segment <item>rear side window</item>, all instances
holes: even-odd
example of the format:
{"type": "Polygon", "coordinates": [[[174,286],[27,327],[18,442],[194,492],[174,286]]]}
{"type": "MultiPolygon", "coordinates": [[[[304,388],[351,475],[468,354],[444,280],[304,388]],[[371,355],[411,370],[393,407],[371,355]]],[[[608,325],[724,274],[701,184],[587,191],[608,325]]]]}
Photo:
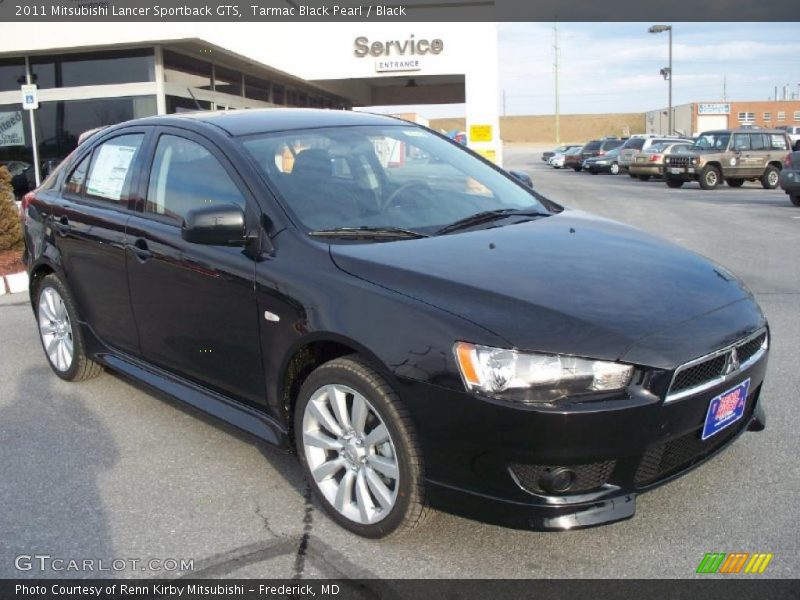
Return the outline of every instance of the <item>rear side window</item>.
{"type": "Polygon", "coordinates": [[[81,194],[88,169],[91,154],[89,154],[83,158],[73,170],[67,179],[64,185],[63,193],[69,195],[73,195],[77,196],[81,194]]]}
{"type": "Polygon", "coordinates": [[[770,144],[772,150],[789,150],[787,143],[786,138],[783,134],[770,134],[770,144]]]}
{"type": "Polygon", "coordinates": [[[627,140],[624,145],[624,149],[631,149],[640,150],[644,147],[645,139],[643,138],[632,138],[627,140]]]}
{"type": "Polygon", "coordinates": [[[765,150],[769,149],[769,141],[768,137],[764,134],[750,134],[750,146],[751,150],[765,150]]]}
{"type": "Polygon", "coordinates": [[[98,200],[118,203],[126,201],[129,193],[133,172],[133,166],[144,136],[140,134],[130,134],[117,137],[103,143],[94,150],[89,174],[86,185],[86,196],[98,200]]]}
{"type": "Polygon", "coordinates": [[[147,201],[145,207],[146,212],[171,219],[181,224],[190,210],[214,204],[233,204],[245,209],[246,201],[236,185],[220,162],[203,146],[193,141],[173,135],[162,135],[158,142],[149,183],[147,201]]]}
{"type": "Polygon", "coordinates": [[[587,143],[584,147],[584,151],[593,151],[599,149],[602,143],[602,142],[598,140],[599,141],[591,141],[587,143]]]}
{"type": "Polygon", "coordinates": [[[621,146],[624,143],[620,140],[610,140],[612,141],[608,141],[603,144],[603,149],[606,150],[610,150],[621,146]]]}

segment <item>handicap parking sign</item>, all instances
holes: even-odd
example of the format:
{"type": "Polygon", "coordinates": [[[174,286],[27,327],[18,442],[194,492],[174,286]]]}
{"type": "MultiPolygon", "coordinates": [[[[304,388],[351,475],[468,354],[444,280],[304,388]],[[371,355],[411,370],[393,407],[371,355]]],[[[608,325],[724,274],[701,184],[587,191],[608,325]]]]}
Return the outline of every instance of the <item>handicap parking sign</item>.
{"type": "Polygon", "coordinates": [[[23,109],[30,110],[37,109],[39,108],[38,97],[38,89],[36,85],[25,85],[21,86],[23,109]]]}

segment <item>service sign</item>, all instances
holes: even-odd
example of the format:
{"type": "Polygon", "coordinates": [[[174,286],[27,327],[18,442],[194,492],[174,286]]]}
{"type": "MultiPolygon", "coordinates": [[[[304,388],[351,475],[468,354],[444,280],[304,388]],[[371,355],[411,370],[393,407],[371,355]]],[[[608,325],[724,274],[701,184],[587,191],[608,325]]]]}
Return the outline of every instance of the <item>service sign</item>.
{"type": "Polygon", "coordinates": [[[21,146],[25,146],[25,133],[23,123],[23,115],[22,111],[14,111],[12,112],[0,112],[0,147],[21,146]]]}
{"type": "Polygon", "coordinates": [[[730,103],[702,103],[698,105],[698,114],[702,115],[721,114],[730,114],[730,103]]]}

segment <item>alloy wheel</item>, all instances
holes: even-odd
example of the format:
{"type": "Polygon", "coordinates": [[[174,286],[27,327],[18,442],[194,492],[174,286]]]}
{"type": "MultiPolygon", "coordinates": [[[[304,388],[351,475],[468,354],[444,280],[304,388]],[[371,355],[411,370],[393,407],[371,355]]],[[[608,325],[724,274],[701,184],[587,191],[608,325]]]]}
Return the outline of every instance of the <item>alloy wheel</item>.
{"type": "Polygon", "coordinates": [[[73,361],[74,349],[73,330],[67,309],[63,299],[57,290],[51,287],[46,287],[39,296],[38,317],[40,335],[48,358],[53,366],[60,372],[65,372],[69,370],[73,361]]]}
{"type": "Polygon", "coordinates": [[[338,512],[351,521],[361,524],[372,524],[380,521],[388,515],[396,503],[400,477],[396,450],[390,434],[382,418],[364,396],[350,387],[338,384],[328,384],[313,393],[304,410],[302,425],[303,445],[306,460],[313,479],[324,497],[338,512]]]}

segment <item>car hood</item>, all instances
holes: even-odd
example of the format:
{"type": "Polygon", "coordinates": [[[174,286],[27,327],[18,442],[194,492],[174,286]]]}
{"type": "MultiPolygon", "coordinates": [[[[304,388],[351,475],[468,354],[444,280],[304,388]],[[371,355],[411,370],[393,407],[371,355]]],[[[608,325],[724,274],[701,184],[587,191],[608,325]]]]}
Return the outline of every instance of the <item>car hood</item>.
{"type": "Polygon", "coordinates": [[[701,354],[697,349],[702,344],[712,346],[731,333],[724,328],[753,329],[763,318],[746,287],[723,268],[698,255],[632,227],[577,211],[568,210],[553,216],[505,226],[415,240],[365,244],[337,244],[330,247],[332,261],[345,272],[462,317],[506,339],[511,346],[525,350],[572,354],[614,361],[627,354],[626,360],[668,368],[677,360],[701,354]],[[670,348],[669,330],[744,300],[739,324],[718,322],[709,340],[683,340],[679,348],[670,348]],[[656,345],[644,343],[646,337],[659,334],[656,345]],[[649,348],[638,357],[631,354],[631,348],[649,348]]]}

